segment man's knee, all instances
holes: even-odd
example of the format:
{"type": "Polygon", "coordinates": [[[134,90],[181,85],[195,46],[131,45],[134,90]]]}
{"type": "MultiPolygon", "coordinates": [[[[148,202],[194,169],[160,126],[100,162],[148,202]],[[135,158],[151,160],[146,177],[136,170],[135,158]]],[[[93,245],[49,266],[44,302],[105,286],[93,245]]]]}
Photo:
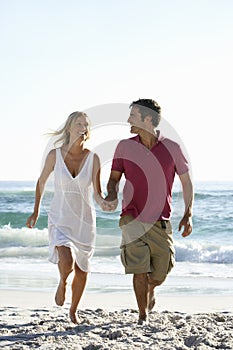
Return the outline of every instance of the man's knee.
{"type": "Polygon", "coordinates": [[[134,274],[133,277],[133,284],[136,285],[147,285],[148,281],[147,277],[147,273],[140,273],[138,274],[134,274]]]}
{"type": "Polygon", "coordinates": [[[148,277],[148,284],[152,287],[160,286],[165,280],[165,278],[162,280],[157,280],[150,277],[148,277]]]}
{"type": "Polygon", "coordinates": [[[147,273],[138,273],[134,274],[134,279],[141,280],[147,279],[147,273]]]}

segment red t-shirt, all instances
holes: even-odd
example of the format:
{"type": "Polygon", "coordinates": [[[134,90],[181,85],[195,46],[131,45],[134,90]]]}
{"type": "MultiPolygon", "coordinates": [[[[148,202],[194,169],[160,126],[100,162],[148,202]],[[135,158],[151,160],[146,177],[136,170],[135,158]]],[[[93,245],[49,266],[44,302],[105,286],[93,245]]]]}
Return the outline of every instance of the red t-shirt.
{"type": "Polygon", "coordinates": [[[175,174],[181,175],[189,171],[189,167],[187,162],[179,145],[175,142],[167,138],[162,137],[159,133],[158,142],[149,150],[141,143],[138,135],[129,139],[120,141],[116,148],[112,164],[112,170],[118,171],[125,174],[126,182],[123,190],[122,211],[121,215],[131,215],[136,219],[145,223],[152,223],[158,220],[169,220],[171,215],[172,194],[172,190],[175,174]]]}

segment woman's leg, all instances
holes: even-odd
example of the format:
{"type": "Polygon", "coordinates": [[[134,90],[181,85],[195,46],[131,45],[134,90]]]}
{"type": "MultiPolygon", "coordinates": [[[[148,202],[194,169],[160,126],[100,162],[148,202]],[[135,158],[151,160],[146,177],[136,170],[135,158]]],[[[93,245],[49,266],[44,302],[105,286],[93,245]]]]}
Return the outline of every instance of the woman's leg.
{"type": "Polygon", "coordinates": [[[59,257],[59,261],[58,266],[60,274],[60,280],[56,293],[55,297],[55,301],[57,305],[62,306],[64,303],[65,299],[66,285],[66,281],[70,273],[72,272],[73,268],[73,263],[74,265],[73,259],[70,248],[63,246],[58,246],[57,248],[59,257]]]}
{"type": "Polygon", "coordinates": [[[80,300],[84,290],[86,284],[87,278],[88,273],[83,271],[78,267],[76,263],[75,262],[74,269],[74,276],[72,284],[72,300],[70,310],[70,318],[73,323],[77,323],[77,319],[75,314],[80,300]]]}

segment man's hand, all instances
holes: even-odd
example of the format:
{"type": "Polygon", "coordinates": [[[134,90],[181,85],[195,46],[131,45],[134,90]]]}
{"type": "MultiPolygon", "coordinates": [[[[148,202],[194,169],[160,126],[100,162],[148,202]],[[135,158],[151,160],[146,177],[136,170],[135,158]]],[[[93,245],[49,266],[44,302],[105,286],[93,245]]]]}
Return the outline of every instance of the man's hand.
{"type": "Polygon", "coordinates": [[[186,173],[179,176],[182,186],[183,195],[185,207],[185,213],[179,224],[179,230],[180,232],[183,226],[184,228],[182,234],[183,237],[186,237],[190,235],[192,231],[192,213],[193,193],[193,187],[189,172],[186,173]]]}
{"type": "Polygon", "coordinates": [[[118,205],[118,188],[119,182],[121,178],[122,174],[121,172],[112,170],[110,174],[110,177],[107,186],[107,192],[108,194],[104,200],[103,205],[101,206],[103,211],[115,211],[118,205]]]}
{"type": "Polygon", "coordinates": [[[192,231],[192,218],[190,216],[184,215],[179,224],[179,230],[180,232],[183,226],[184,228],[182,234],[183,237],[186,237],[190,235],[192,231]]]}

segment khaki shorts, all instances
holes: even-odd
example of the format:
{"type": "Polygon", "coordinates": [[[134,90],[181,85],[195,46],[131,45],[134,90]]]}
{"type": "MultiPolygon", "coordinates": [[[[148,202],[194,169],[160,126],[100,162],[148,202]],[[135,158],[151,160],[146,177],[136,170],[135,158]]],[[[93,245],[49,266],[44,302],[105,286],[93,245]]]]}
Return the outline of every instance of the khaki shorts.
{"type": "Polygon", "coordinates": [[[122,263],[125,268],[125,273],[129,274],[148,273],[151,278],[160,281],[164,281],[174,265],[175,259],[174,255],[175,255],[172,236],[172,227],[170,222],[166,221],[162,223],[158,221],[150,225],[134,220],[133,216],[126,215],[121,217],[119,224],[123,235],[129,236],[130,231],[134,230],[142,233],[140,238],[121,246],[121,259],[122,263]]]}

